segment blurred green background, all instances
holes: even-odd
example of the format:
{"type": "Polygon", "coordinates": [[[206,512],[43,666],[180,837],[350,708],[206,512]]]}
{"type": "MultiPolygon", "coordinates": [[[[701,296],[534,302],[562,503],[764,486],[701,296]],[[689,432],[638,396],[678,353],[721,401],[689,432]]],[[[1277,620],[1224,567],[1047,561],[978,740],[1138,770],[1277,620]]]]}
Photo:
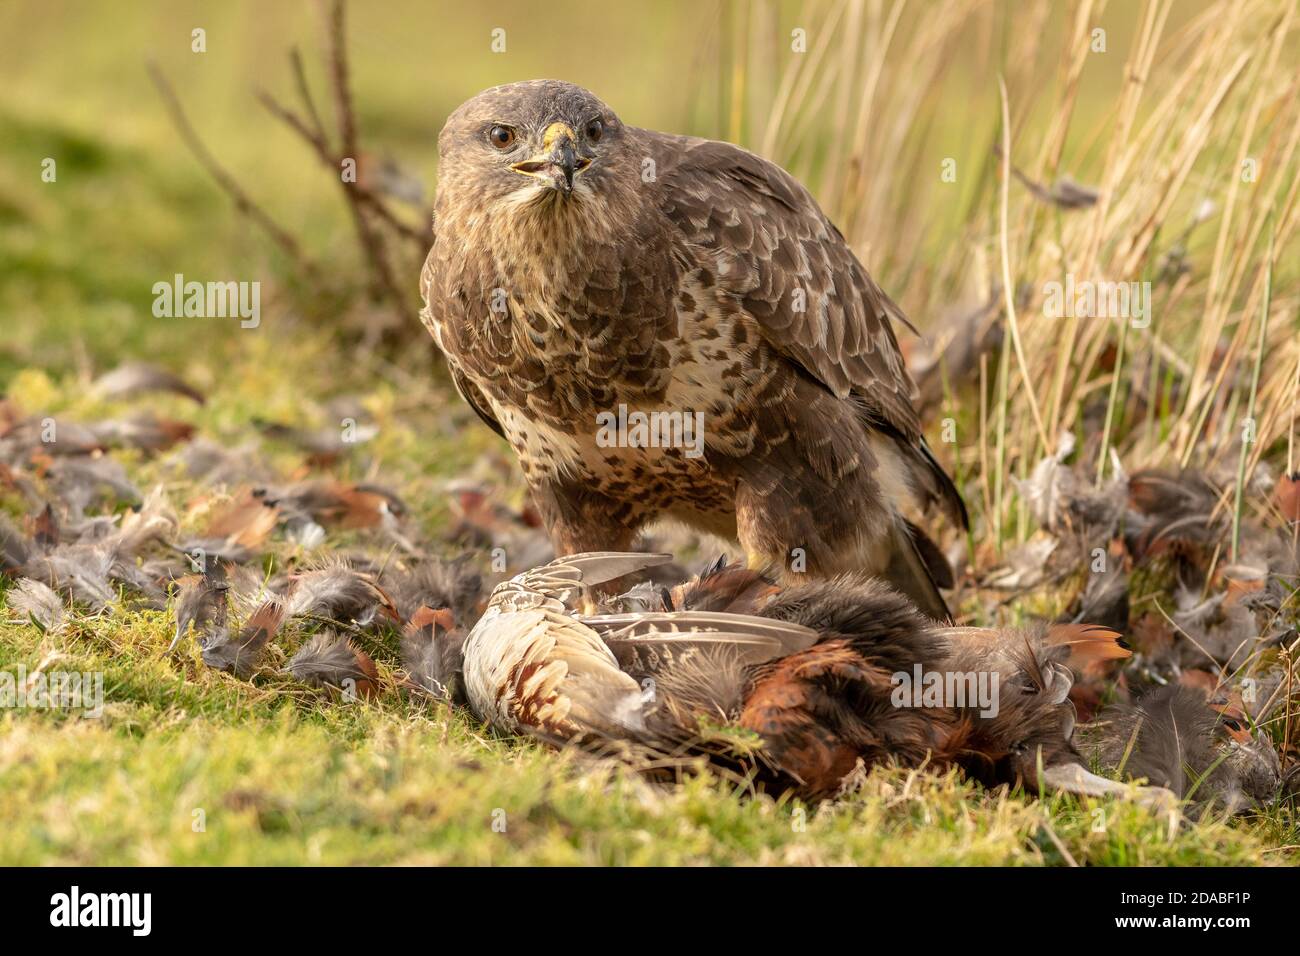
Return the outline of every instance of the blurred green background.
{"type": "MultiPolygon", "coordinates": [[[[241,348],[244,338],[192,319],[156,319],[150,314],[151,284],[179,272],[198,279],[272,279],[285,271],[271,243],[232,206],[182,144],[145,69],[153,60],[170,79],[205,144],[253,196],[317,258],[344,271],[359,268],[357,248],[336,185],[305,144],[256,103],[259,87],[295,103],[287,51],[300,46],[326,125],[332,122],[324,67],[325,11],[310,2],[180,2],[98,3],[85,0],[9,0],[0,6],[0,309],[5,331],[0,344],[0,389],[19,367],[90,371],[127,355],[198,357],[207,349],[241,348]],[[41,161],[48,156],[58,161],[57,183],[41,182],[41,161]],[[191,29],[206,29],[206,54],[191,53],[191,29]]],[[[633,124],[732,139],[757,147],[788,58],[791,29],[825,22],[830,4],[715,2],[600,3],[553,0],[547,3],[358,3],[349,11],[348,42],[363,145],[395,158],[432,192],[436,174],[436,135],[448,111],[487,85],[540,76],[560,77],[588,86],[633,124]],[[506,53],[491,52],[491,33],[506,30],[506,53]]],[[[990,143],[971,131],[972,116],[996,117],[998,64],[986,36],[957,51],[938,91],[940,122],[927,121],[923,133],[932,156],[983,157],[990,143]]],[[[1088,130],[1122,83],[1123,49],[1132,35],[1139,5],[1124,3],[1098,13],[1115,51],[1106,68],[1087,70],[1075,127],[1088,130]]],[[[962,215],[950,192],[935,196],[929,175],[891,187],[939,254],[952,240],[942,228],[962,215]]],[[[1037,16],[1051,36],[1069,28],[1065,5],[985,4],[984,26],[995,38],[1007,17],[1037,16]]],[[[921,30],[942,4],[909,5],[898,31],[921,30]]],[[[838,149],[835,123],[827,122],[823,148],[838,149]]],[[[1055,76],[1056,63],[1036,64],[1040,83],[1055,76]]],[[[1173,12],[1174,22],[1199,8],[1189,2],[1173,12]]],[[[884,4],[866,4],[864,18],[880,17],[884,4]]],[[[263,289],[263,311],[276,321],[263,289]]],[[[889,275],[890,261],[872,267],[889,275]]]]}

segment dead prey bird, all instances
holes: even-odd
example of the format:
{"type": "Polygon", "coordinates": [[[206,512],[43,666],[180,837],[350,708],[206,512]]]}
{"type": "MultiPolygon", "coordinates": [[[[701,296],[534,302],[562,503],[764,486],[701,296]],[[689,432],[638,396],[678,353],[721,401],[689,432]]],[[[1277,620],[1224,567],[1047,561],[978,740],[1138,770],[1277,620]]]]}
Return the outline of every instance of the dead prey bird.
{"type": "MultiPolygon", "coordinates": [[[[1087,771],[1072,742],[1075,712],[1068,698],[1074,665],[1127,655],[1113,631],[1081,625],[1008,631],[937,626],[891,589],[857,575],[778,588],[756,602],[754,589],[739,587],[735,575],[759,576],[744,568],[724,569],[733,579],[713,584],[703,577],[679,592],[670,610],[604,613],[595,605],[593,587],[670,558],[666,555],[604,552],[574,555],[519,575],[495,588],[486,612],[463,642],[463,674],[469,704],[480,716],[504,732],[531,732],[554,741],[627,741],[662,753],[717,752],[701,744],[720,724],[753,734],[762,742],[756,771],[770,786],[812,797],[833,795],[855,768],[895,760],[910,766],[954,766],[987,784],[1012,783],[1093,795],[1130,792],[1125,786],[1087,771]],[[925,683],[924,674],[982,674],[997,686],[995,704],[898,692],[910,680],[925,683]],[[734,600],[751,611],[716,610],[734,600]]],[[[1150,787],[1139,795],[1159,802],[1171,799],[1169,792],[1150,787]]]]}

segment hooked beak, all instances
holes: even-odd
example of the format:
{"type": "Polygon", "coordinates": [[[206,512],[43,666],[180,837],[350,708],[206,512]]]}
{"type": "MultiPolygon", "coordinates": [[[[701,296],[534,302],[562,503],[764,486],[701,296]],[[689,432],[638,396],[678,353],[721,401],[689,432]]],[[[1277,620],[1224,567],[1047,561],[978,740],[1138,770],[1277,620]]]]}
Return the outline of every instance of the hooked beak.
{"type": "Polygon", "coordinates": [[[541,179],[567,196],[571,194],[575,175],[590,166],[591,160],[577,155],[575,151],[576,136],[570,127],[563,123],[553,123],[545,130],[542,153],[527,160],[513,164],[511,168],[517,172],[541,179]]]}

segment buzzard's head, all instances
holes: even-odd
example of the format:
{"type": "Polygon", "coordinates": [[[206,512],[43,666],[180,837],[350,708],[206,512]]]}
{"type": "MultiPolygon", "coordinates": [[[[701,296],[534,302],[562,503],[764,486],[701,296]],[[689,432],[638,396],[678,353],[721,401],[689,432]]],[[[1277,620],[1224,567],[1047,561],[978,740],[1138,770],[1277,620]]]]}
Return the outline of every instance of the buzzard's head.
{"type": "Polygon", "coordinates": [[[481,211],[549,205],[558,209],[597,200],[619,179],[618,173],[628,161],[625,129],[611,109],[587,90],[569,83],[552,80],[538,80],[493,87],[468,100],[451,114],[439,136],[439,200],[471,205],[481,211]]]}

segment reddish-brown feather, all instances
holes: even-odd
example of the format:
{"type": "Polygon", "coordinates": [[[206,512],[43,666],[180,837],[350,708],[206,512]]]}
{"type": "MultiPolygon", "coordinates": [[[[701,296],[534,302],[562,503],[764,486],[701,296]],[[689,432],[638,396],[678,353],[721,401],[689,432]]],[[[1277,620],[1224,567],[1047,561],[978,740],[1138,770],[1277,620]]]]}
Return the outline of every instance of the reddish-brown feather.
{"type": "Polygon", "coordinates": [[[1084,623],[1064,623],[1051,625],[1043,641],[1045,646],[1069,646],[1069,664],[1077,670],[1088,671],[1106,661],[1126,659],[1133,653],[1121,643],[1121,636],[1118,632],[1102,626],[1084,623]]]}
{"type": "Polygon", "coordinates": [[[514,701],[513,709],[517,720],[523,726],[536,728],[545,732],[562,733],[566,731],[566,727],[554,725],[541,717],[541,711],[556,704],[560,695],[555,691],[545,694],[535,693],[526,695],[524,688],[528,681],[550,662],[541,661],[512,668],[505,683],[498,688],[498,701],[507,696],[512,696],[514,701]]]}
{"type": "Polygon", "coordinates": [[[936,750],[949,737],[945,725],[952,722],[952,714],[940,709],[894,708],[890,700],[893,685],[890,673],[859,653],[845,640],[831,639],[760,668],[740,715],[740,725],[759,734],[764,740],[766,754],[775,769],[797,780],[806,796],[832,795],[860,759],[869,767],[892,756],[915,761],[936,750]]]}
{"type": "Polygon", "coordinates": [[[1294,474],[1284,476],[1279,479],[1276,490],[1276,497],[1277,503],[1285,519],[1292,522],[1300,521],[1300,470],[1294,474]]]}
{"type": "Polygon", "coordinates": [[[750,614],[755,612],[766,599],[779,592],[779,588],[759,572],[739,565],[733,564],[672,589],[673,607],[678,610],[700,610],[750,614]]]}

